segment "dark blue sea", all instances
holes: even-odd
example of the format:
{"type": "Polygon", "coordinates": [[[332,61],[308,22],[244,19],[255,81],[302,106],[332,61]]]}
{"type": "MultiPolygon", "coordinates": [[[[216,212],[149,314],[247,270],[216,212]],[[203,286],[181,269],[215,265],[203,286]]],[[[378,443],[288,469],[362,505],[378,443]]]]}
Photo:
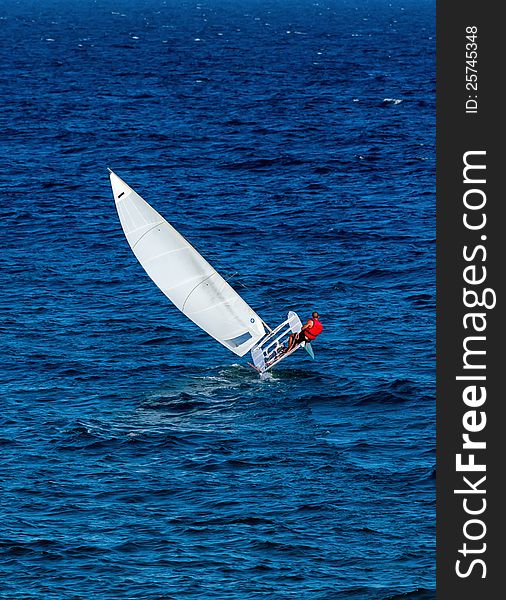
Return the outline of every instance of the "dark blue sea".
{"type": "Polygon", "coordinates": [[[0,7],[1,58],[0,165],[1,265],[0,597],[11,599],[166,599],[427,600],[435,598],[435,8],[430,0],[201,0],[3,0],[0,7]],[[284,361],[265,378],[186,319],[153,284],[131,252],[120,226],[106,169],[112,168],[181,232],[272,327],[294,310],[305,320],[316,309],[325,329],[314,345],[314,362],[302,351],[284,361]]]}

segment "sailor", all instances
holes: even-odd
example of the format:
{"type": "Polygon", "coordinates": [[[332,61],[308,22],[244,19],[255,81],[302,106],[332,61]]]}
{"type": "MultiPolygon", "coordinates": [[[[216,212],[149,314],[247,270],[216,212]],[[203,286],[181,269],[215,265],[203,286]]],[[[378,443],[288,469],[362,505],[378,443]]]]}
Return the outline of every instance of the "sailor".
{"type": "Polygon", "coordinates": [[[312,313],[312,317],[308,319],[305,325],[304,325],[299,333],[292,333],[289,337],[288,346],[284,352],[290,352],[295,346],[300,344],[303,342],[311,342],[323,331],[323,327],[319,319],[318,313],[316,311],[312,313]]]}

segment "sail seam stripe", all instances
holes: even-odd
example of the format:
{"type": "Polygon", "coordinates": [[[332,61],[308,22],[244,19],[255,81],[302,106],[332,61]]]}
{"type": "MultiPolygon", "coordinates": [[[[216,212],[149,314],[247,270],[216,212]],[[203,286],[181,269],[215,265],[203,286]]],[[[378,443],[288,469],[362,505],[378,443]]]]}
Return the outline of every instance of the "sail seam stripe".
{"type": "Polygon", "coordinates": [[[213,271],[210,275],[200,282],[190,291],[182,305],[181,311],[184,312],[185,305],[187,301],[191,295],[196,289],[198,287],[203,283],[206,281],[216,273],[216,271],[213,271]]]}
{"type": "Polygon", "coordinates": [[[155,228],[164,223],[164,221],[161,221],[157,223],[143,234],[141,236],[132,247],[132,251],[137,245],[145,236],[146,235],[155,228]]]}
{"type": "MultiPolygon", "coordinates": [[[[181,246],[181,247],[173,249],[163,252],[148,259],[146,259],[146,263],[150,263],[160,258],[168,255],[171,254],[185,250],[188,250],[188,248],[184,246],[181,246]]],[[[172,288],[168,288],[166,289],[170,289],[172,288]]]]}

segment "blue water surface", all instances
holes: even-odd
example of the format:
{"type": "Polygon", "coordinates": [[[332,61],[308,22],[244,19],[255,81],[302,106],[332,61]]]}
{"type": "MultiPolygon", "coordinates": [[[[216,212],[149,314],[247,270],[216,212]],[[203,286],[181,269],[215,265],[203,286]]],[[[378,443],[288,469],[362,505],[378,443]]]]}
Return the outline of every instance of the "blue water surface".
{"type": "Polygon", "coordinates": [[[201,2],[168,0],[3,0],[0,7],[2,108],[0,112],[0,226],[4,249],[0,254],[1,400],[0,597],[31,599],[204,598],[233,599],[433,599],[435,585],[435,5],[430,0],[205,0],[201,2]],[[264,378],[186,319],[152,283],[127,246],[114,206],[106,167],[120,175],[187,237],[272,327],[292,308],[304,319],[318,309],[325,329],[314,345],[316,361],[299,351],[264,378]]]}

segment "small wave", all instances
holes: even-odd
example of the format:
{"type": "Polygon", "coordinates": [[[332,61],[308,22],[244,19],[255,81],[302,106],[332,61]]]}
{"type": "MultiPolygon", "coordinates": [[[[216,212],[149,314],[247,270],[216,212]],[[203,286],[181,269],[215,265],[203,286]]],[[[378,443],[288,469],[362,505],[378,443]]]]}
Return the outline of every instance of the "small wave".
{"type": "Polygon", "coordinates": [[[404,280],[407,274],[411,273],[415,273],[417,271],[416,267],[404,267],[401,269],[397,269],[375,268],[364,272],[360,272],[356,275],[355,279],[361,280],[362,279],[397,279],[401,278],[404,280]]]}
{"type": "Polygon", "coordinates": [[[159,345],[167,343],[170,339],[169,337],[160,337],[156,338],[153,338],[140,342],[140,345],[159,345]]]}
{"type": "Polygon", "coordinates": [[[382,101],[382,105],[397,105],[403,102],[403,99],[393,98],[384,98],[382,101]]]}
{"type": "Polygon", "coordinates": [[[383,533],[379,531],[365,526],[366,527],[363,527],[359,528],[359,531],[370,534],[373,534],[384,535],[383,533]]]}
{"type": "Polygon", "coordinates": [[[335,167],[323,166],[313,167],[313,172],[316,174],[326,174],[331,173],[336,171],[335,167]]]}
{"type": "Polygon", "coordinates": [[[95,451],[114,450],[134,446],[151,448],[155,447],[162,448],[169,448],[181,445],[192,444],[190,437],[184,432],[164,427],[164,429],[149,427],[137,427],[127,423],[114,426],[108,424],[104,426],[93,424],[76,423],[76,425],[61,432],[53,441],[60,450],[71,451],[95,451]]]}
{"type": "Polygon", "coordinates": [[[328,511],[328,506],[323,504],[317,503],[312,503],[310,504],[306,504],[302,505],[297,508],[297,512],[320,512],[320,511],[324,513],[327,509],[328,511]]]}
{"type": "Polygon", "coordinates": [[[417,391],[414,387],[411,382],[407,380],[400,379],[393,381],[382,388],[366,394],[361,397],[355,402],[357,405],[381,403],[384,404],[396,404],[405,402],[413,399],[417,395],[417,391]]]}
{"type": "Polygon", "coordinates": [[[414,295],[409,295],[406,299],[412,302],[415,306],[422,307],[430,306],[434,304],[435,300],[434,296],[427,294],[416,294],[414,295]]]}
{"type": "Polygon", "coordinates": [[[312,552],[319,552],[319,547],[308,544],[294,544],[281,542],[270,540],[252,540],[251,545],[254,549],[260,550],[264,550],[272,552],[281,552],[287,555],[304,555],[306,556],[312,552]]]}
{"type": "Polygon", "coordinates": [[[15,440],[14,440],[7,438],[1,437],[0,440],[0,446],[16,446],[21,444],[15,440]]]}
{"type": "Polygon", "coordinates": [[[294,157],[286,156],[283,156],[271,159],[263,158],[241,161],[222,163],[221,168],[229,170],[263,171],[276,167],[282,167],[295,166],[304,164],[303,160],[294,157]]]}
{"type": "Polygon", "coordinates": [[[165,412],[176,413],[194,411],[203,408],[207,408],[210,406],[209,402],[197,399],[195,396],[190,393],[183,391],[174,395],[169,394],[164,396],[163,392],[155,397],[152,397],[144,401],[140,404],[140,408],[144,409],[157,410],[163,409],[165,412]]]}
{"type": "Polygon", "coordinates": [[[417,588],[410,591],[401,593],[396,593],[393,595],[384,596],[383,600],[436,600],[436,594],[435,590],[430,590],[426,588],[417,588]]]}
{"type": "Polygon", "coordinates": [[[19,557],[20,556],[27,556],[39,554],[43,554],[47,557],[54,554],[49,550],[59,545],[55,541],[51,540],[42,539],[31,542],[24,542],[16,540],[4,539],[0,541],[0,553],[4,558],[4,560],[11,556],[19,557]]]}
{"type": "Polygon", "coordinates": [[[345,283],[340,281],[339,281],[337,282],[336,282],[332,285],[333,289],[339,292],[341,292],[343,293],[347,291],[347,287],[345,283]]]}
{"type": "MultiPolygon", "coordinates": [[[[235,127],[242,126],[252,125],[256,124],[252,121],[246,121],[239,118],[233,118],[227,119],[224,123],[225,126],[235,127]]],[[[240,150],[240,147],[236,147],[235,150],[240,150]]]]}

